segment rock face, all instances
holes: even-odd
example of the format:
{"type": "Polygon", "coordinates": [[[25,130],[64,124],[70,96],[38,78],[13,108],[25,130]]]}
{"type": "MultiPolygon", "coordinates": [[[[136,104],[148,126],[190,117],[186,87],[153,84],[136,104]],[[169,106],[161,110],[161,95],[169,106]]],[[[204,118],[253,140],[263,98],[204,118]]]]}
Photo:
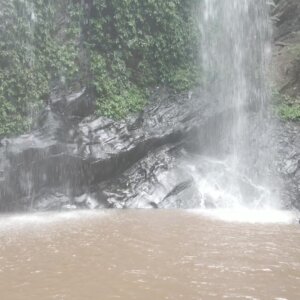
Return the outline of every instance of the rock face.
{"type": "Polygon", "coordinates": [[[277,124],[277,128],[275,132],[276,139],[277,155],[275,163],[276,163],[277,171],[279,174],[282,181],[282,192],[281,197],[285,204],[288,208],[295,207],[300,210],[300,124],[293,122],[282,122],[277,124]]]}
{"type": "MultiPolygon", "coordinates": [[[[289,101],[293,99],[298,102],[300,95],[300,2],[297,0],[276,0],[272,12],[274,23],[274,39],[272,73],[273,79],[278,90],[283,94],[290,96],[289,101]]],[[[297,122],[286,122],[280,121],[277,125],[275,136],[277,150],[277,160],[276,158],[277,169],[283,181],[283,193],[282,197],[287,203],[300,209],[300,171],[299,167],[300,149],[300,124],[297,122]]]]}
{"type": "Polygon", "coordinates": [[[272,12],[274,23],[274,47],[273,68],[272,72],[273,78],[280,92],[290,95],[292,97],[296,97],[300,96],[300,2],[297,0],[277,0],[275,2],[276,6],[274,7],[272,12]]]}
{"type": "MultiPolygon", "coordinates": [[[[27,135],[1,141],[1,152],[0,211],[14,211],[41,210],[108,207],[127,207],[134,206],[133,196],[142,191],[137,189],[151,189],[151,182],[157,181],[157,177],[172,165],[192,133],[201,129],[205,130],[205,125],[216,114],[211,102],[199,90],[192,93],[174,96],[164,89],[158,89],[153,95],[149,105],[143,113],[130,117],[126,120],[118,122],[105,118],[78,118],[77,103],[81,103],[82,93],[54,101],[41,115],[38,124],[38,129],[27,135]],[[116,192],[126,185],[130,190],[122,189],[126,196],[116,192]],[[73,109],[70,114],[70,105],[73,109]],[[204,100],[199,101],[199,97],[204,100]]],[[[145,200],[145,206],[149,201],[149,207],[157,206],[149,200],[145,200]]],[[[170,191],[165,191],[166,197],[170,191]]]]}

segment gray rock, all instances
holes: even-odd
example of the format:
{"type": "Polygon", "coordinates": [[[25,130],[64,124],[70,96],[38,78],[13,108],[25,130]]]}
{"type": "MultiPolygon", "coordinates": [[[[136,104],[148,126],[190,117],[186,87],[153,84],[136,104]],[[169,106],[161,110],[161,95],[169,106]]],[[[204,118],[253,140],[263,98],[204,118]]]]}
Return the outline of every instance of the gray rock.
{"type": "MultiPolygon", "coordinates": [[[[172,147],[187,140],[192,133],[201,129],[214,115],[213,103],[207,95],[202,94],[200,90],[196,90],[189,94],[174,95],[165,89],[157,89],[153,94],[143,114],[132,115],[125,120],[117,122],[103,117],[98,118],[88,117],[82,120],[73,118],[66,113],[69,104],[75,103],[85,95],[85,91],[67,97],[65,104],[62,100],[53,101],[52,108],[48,106],[40,117],[35,130],[29,134],[2,141],[0,167],[1,172],[0,189],[0,211],[48,210],[57,209],[70,205],[93,208],[98,206],[105,207],[125,207],[133,196],[127,193],[126,201],[117,193],[109,190],[108,186],[115,186],[115,180],[121,180],[122,174],[133,168],[137,173],[134,186],[135,193],[140,193],[142,188],[151,187],[150,183],[161,170],[168,168],[173,158],[166,154],[165,146],[171,151],[172,147]],[[83,200],[80,195],[90,195],[96,191],[97,204],[94,200],[83,200]],[[64,197],[57,196],[57,191],[63,195],[69,195],[64,197]],[[150,159],[148,155],[152,153],[157,153],[150,159]],[[101,186],[106,185],[107,189],[101,190],[101,186]],[[144,182],[141,186],[137,182],[144,182]]],[[[145,199],[145,203],[156,202],[145,199]]]]}
{"type": "Polygon", "coordinates": [[[86,88],[84,88],[77,92],[71,94],[65,95],[59,94],[61,95],[52,95],[50,102],[51,107],[54,112],[68,116],[83,118],[88,116],[94,112],[95,108],[95,103],[92,99],[88,93],[86,88]]]}
{"type": "Polygon", "coordinates": [[[86,199],[85,203],[87,208],[91,209],[95,209],[99,207],[99,205],[98,201],[94,198],[93,198],[90,196],[89,195],[86,199]]]}
{"type": "Polygon", "coordinates": [[[274,147],[276,151],[275,165],[277,166],[278,174],[281,180],[280,191],[281,189],[281,198],[285,204],[287,208],[295,207],[300,209],[300,193],[299,189],[300,179],[300,170],[299,166],[300,150],[300,146],[299,142],[300,136],[300,123],[294,122],[277,122],[274,139],[272,145],[269,147],[274,147]]]}
{"type": "Polygon", "coordinates": [[[298,168],[299,160],[297,159],[287,159],[289,160],[285,160],[284,163],[282,170],[282,173],[286,175],[290,175],[295,174],[298,168]]]}

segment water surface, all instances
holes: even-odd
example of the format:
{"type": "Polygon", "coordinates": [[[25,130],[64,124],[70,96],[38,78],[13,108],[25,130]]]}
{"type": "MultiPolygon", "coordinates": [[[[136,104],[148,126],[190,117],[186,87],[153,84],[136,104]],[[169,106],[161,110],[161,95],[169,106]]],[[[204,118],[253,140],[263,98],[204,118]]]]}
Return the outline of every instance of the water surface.
{"type": "Polygon", "coordinates": [[[259,223],[240,223],[242,214],[252,214],[246,211],[231,213],[225,211],[213,212],[164,210],[160,211],[134,211],[82,212],[1,217],[0,226],[0,294],[2,300],[39,300],[43,299],[98,300],[119,299],[126,300],[183,299],[187,300],[214,299],[300,299],[300,227],[290,213],[276,212],[267,220],[253,212],[252,220],[259,223]],[[215,219],[221,217],[229,222],[215,219]]]}

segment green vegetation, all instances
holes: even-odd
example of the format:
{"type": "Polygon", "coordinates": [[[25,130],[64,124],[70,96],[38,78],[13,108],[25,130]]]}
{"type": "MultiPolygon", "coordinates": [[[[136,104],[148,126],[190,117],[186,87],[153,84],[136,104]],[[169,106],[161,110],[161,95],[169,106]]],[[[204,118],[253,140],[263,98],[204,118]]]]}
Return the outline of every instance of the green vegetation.
{"type": "Polygon", "coordinates": [[[289,105],[285,104],[281,104],[278,108],[278,112],[280,117],[285,120],[296,121],[300,120],[300,104],[289,105]]]}
{"type": "Polygon", "coordinates": [[[200,34],[192,17],[193,6],[196,5],[197,0],[173,0],[169,1],[151,0],[138,1],[134,0],[121,1],[117,0],[96,0],[90,9],[89,24],[86,30],[86,46],[90,56],[91,68],[91,86],[94,90],[98,105],[98,114],[103,114],[112,117],[123,118],[128,112],[141,110],[146,100],[146,89],[158,85],[167,85],[178,91],[187,90],[199,81],[199,70],[193,66],[200,66],[197,62],[198,57],[199,41],[200,34]]]}
{"type": "Polygon", "coordinates": [[[63,94],[85,85],[97,101],[97,114],[115,118],[123,118],[129,113],[141,110],[146,102],[149,89],[158,85],[166,85],[178,92],[188,89],[200,82],[198,56],[200,34],[192,16],[192,11],[199,0],[171,0],[167,1],[155,0],[97,0],[84,2],[75,0],[58,1],[42,0],[0,0],[1,7],[0,44],[0,136],[15,134],[28,130],[35,115],[43,104],[48,101],[51,91],[58,90],[63,94]]]}
{"type": "Polygon", "coordinates": [[[300,119],[300,99],[298,98],[294,98],[288,95],[284,94],[281,93],[276,90],[273,90],[273,102],[275,106],[275,110],[280,118],[284,120],[291,121],[299,121],[300,119]]]}
{"type": "MultiPolygon", "coordinates": [[[[78,62],[78,52],[76,41],[80,27],[78,17],[70,7],[68,3],[60,4],[61,1],[55,1],[57,5],[50,4],[52,1],[34,0],[29,1],[11,0],[0,0],[1,7],[0,46],[0,136],[20,133],[30,129],[32,120],[44,101],[48,100],[51,88],[58,84],[61,89],[66,89],[72,80],[78,80],[79,69],[78,62]],[[56,21],[64,15],[63,24],[56,21]],[[65,32],[59,32],[63,26],[65,32]]],[[[72,8],[77,8],[72,3],[72,8]]]]}
{"type": "MultiPolygon", "coordinates": [[[[280,118],[284,120],[295,121],[299,121],[300,119],[300,98],[298,97],[292,97],[289,95],[275,91],[273,93],[273,99],[276,105],[276,110],[280,118]]],[[[287,47],[290,56],[296,61],[300,61],[300,45],[298,44],[292,44],[288,46],[287,47]]]]}

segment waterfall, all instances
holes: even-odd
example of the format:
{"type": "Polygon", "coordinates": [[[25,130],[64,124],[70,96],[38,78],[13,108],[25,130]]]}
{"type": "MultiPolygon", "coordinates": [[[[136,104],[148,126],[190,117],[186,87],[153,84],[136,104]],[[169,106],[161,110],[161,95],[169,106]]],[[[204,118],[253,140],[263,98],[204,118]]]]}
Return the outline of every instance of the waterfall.
{"type": "Polygon", "coordinates": [[[264,0],[253,1],[249,0],[204,0],[200,7],[200,26],[202,34],[202,60],[205,77],[205,82],[211,97],[211,101],[215,101],[219,107],[226,111],[209,129],[209,139],[206,151],[207,157],[198,163],[205,166],[205,174],[200,175],[190,166],[195,180],[197,180],[202,206],[224,207],[249,206],[253,208],[269,205],[274,205],[276,198],[271,188],[271,176],[272,153],[266,153],[263,149],[269,138],[267,132],[272,123],[268,117],[268,103],[269,95],[267,79],[267,73],[271,52],[271,24],[269,16],[269,4],[264,0]]]}
{"type": "Polygon", "coordinates": [[[248,131],[253,124],[247,124],[247,111],[254,109],[260,115],[259,122],[264,116],[264,110],[268,95],[266,83],[266,71],[270,55],[270,30],[268,14],[268,7],[265,0],[254,1],[246,0],[226,0],[221,2],[216,0],[205,0],[201,20],[201,26],[203,38],[202,48],[204,69],[208,82],[213,90],[213,97],[223,105],[233,110],[231,125],[231,130],[232,142],[229,150],[233,155],[237,163],[243,155],[243,148],[248,147],[250,142],[250,135],[248,131]]]}
{"type": "MultiPolygon", "coordinates": [[[[115,78],[111,71],[110,63],[118,56],[122,57],[130,43],[110,56],[108,50],[101,47],[96,37],[101,30],[110,32],[110,25],[93,29],[91,16],[85,13],[86,7],[80,4],[47,5],[44,9],[30,0],[7,6],[5,21],[0,30],[20,58],[10,65],[11,79],[20,70],[22,82],[32,84],[33,94],[24,95],[12,94],[12,100],[19,99],[23,106],[16,104],[24,123],[30,116],[35,127],[30,133],[14,138],[4,139],[0,148],[0,211],[19,211],[107,207],[126,208],[166,208],[205,209],[209,208],[230,209],[234,208],[259,209],[269,207],[276,209],[281,208],[280,197],[280,185],[283,181],[276,175],[275,154],[272,149],[274,127],[269,107],[268,68],[270,63],[272,29],[269,0],[199,0],[193,10],[195,17],[189,15],[190,27],[182,32],[183,36],[194,36],[197,43],[178,41],[172,26],[167,36],[174,34],[174,43],[194,45],[184,56],[188,62],[198,63],[198,53],[201,53],[198,68],[192,69],[173,59],[174,67],[166,66],[172,74],[180,66],[173,83],[183,81],[183,88],[191,89],[187,81],[198,83],[200,64],[203,71],[203,85],[181,93],[174,93],[167,88],[150,89],[153,93],[142,113],[130,115],[123,120],[109,119],[96,109],[102,102],[100,90],[107,90],[108,97],[113,99],[116,110],[131,111],[117,86],[123,86],[121,74],[115,78]],[[96,44],[85,49],[86,38],[96,44]],[[7,34],[6,27],[11,29],[14,34],[11,39],[7,34]],[[97,62],[97,73],[93,68],[95,58],[97,62]],[[41,114],[36,112],[47,103],[41,114]],[[100,97],[95,95],[98,86],[100,97]],[[102,67],[107,69],[102,77],[102,67]],[[16,23],[23,30],[16,30],[16,23]],[[89,77],[95,77],[91,85],[89,77]],[[110,95],[115,89],[116,97],[110,95]]],[[[140,64],[138,46],[123,62],[117,61],[116,74],[122,69],[126,78],[138,87],[140,81],[132,75],[127,78],[126,68],[130,65],[140,64]]],[[[143,96],[134,94],[129,96],[136,106],[143,96]]],[[[170,52],[174,51],[167,40],[164,48],[170,52]]],[[[154,29],[153,40],[156,35],[159,27],[154,29]]],[[[165,77],[160,84],[168,84],[165,77]]],[[[108,13],[99,9],[99,15],[108,13]]]]}

